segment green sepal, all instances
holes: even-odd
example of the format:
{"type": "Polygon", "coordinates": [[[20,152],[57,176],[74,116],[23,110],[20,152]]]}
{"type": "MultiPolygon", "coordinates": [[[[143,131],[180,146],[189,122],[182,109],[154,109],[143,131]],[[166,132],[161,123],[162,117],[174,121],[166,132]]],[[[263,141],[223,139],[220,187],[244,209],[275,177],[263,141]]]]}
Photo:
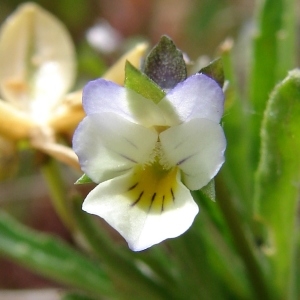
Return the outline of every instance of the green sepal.
{"type": "Polygon", "coordinates": [[[224,74],[222,59],[220,58],[218,58],[213,61],[207,66],[201,69],[198,73],[201,73],[206,75],[214,80],[218,83],[220,87],[223,87],[225,79],[224,74]]]}
{"type": "Polygon", "coordinates": [[[81,184],[94,183],[85,173],[74,183],[77,184],[81,184]]]}
{"type": "Polygon", "coordinates": [[[146,75],[136,68],[128,61],[126,61],[125,70],[125,81],[124,85],[125,87],[133,90],[144,97],[151,100],[155,103],[158,103],[165,96],[165,92],[152,80],[146,75]]]}
{"type": "Polygon", "coordinates": [[[176,47],[174,43],[170,38],[166,36],[162,36],[159,42],[151,51],[146,58],[145,63],[144,69],[144,73],[160,86],[163,89],[171,89],[180,82],[185,80],[187,77],[187,73],[185,61],[184,61],[182,52],[178,49],[176,47]]]}
{"type": "Polygon", "coordinates": [[[215,202],[216,201],[215,186],[215,182],[213,178],[209,183],[200,190],[201,192],[202,193],[207,196],[210,200],[215,202]]]}

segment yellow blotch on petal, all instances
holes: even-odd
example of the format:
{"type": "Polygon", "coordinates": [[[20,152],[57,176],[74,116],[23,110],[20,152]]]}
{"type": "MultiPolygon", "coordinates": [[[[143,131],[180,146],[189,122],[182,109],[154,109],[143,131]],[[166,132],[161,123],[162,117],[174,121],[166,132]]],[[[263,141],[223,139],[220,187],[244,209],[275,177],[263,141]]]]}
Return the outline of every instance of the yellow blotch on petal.
{"type": "Polygon", "coordinates": [[[178,168],[174,167],[168,170],[162,168],[162,166],[158,163],[153,163],[155,164],[141,166],[141,165],[136,166],[134,171],[130,185],[125,195],[132,200],[131,206],[137,206],[144,210],[153,213],[161,213],[169,206],[173,204],[176,200],[176,193],[178,186],[176,178],[177,176],[178,168]]]}

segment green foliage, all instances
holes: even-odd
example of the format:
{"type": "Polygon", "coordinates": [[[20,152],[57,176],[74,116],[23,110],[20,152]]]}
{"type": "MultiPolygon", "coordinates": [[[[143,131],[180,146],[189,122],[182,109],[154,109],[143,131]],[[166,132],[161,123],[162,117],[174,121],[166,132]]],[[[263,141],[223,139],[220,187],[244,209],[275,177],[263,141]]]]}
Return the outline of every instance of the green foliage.
{"type": "Polygon", "coordinates": [[[27,267],[39,273],[52,279],[85,291],[92,294],[112,295],[111,284],[99,264],[80,253],[56,238],[50,236],[46,234],[38,233],[27,228],[13,219],[8,215],[0,211],[0,253],[27,267]]]}
{"type": "Polygon", "coordinates": [[[290,72],[284,81],[277,85],[271,95],[265,112],[261,134],[262,139],[261,150],[261,157],[257,174],[256,187],[256,212],[259,220],[263,225],[267,234],[261,236],[262,244],[263,249],[268,256],[271,263],[272,280],[280,296],[279,299],[287,299],[289,295],[295,295],[295,285],[293,287],[294,275],[295,248],[297,244],[297,222],[299,194],[300,174],[300,161],[297,156],[300,151],[300,125],[299,121],[300,111],[300,70],[295,70],[290,72]]]}
{"type": "Polygon", "coordinates": [[[268,0],[259,2],[259,9],[257,15],[257,23],[256,30],[253,42],[253,52],[251,68],[251,75],[249,88],[251,108],[253,112],[251,119],[252,125],[251,129],[252,133],[251,153],[252,165],[256,169],[259,157],[258,151],[259,147],[259,133],[264,111],[268,97],[273,88],[278,81],[284,78],[288,70],[292,69],[295,65],[296,55],[295,41],[296,35],[296,24],[295,20],[296,4],[296,0],[279,0],[277,1],[268,0]]]}

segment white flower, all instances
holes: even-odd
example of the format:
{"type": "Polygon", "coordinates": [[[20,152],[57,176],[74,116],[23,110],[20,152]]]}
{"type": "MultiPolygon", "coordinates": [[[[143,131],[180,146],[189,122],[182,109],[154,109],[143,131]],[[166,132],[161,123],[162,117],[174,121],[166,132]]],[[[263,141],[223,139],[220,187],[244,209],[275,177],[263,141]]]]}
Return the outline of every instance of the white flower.
{"type": "Polygon", "coordinates": [[[131,249],[137,251],[142,250],[169,238],[177,237],[190,227],[198,211],[198,207],[194,201],[189,190],[196,190],[202,188],[216,175],[224,161],[224,153],[226,142],[222,128],[219,124],[223,111],[224,94],[215,81],[202,74],[197,74],[178,84],[157,104],[130,90],[103,79],[99,79],[88,83],[83,92],[83,105],[87,115],[77,128],[73,140],[73,147],[78,157],[82,169],[98,186],[89,193],[83,204],[83,210],[102,217],[126,239],[131,249]]]}

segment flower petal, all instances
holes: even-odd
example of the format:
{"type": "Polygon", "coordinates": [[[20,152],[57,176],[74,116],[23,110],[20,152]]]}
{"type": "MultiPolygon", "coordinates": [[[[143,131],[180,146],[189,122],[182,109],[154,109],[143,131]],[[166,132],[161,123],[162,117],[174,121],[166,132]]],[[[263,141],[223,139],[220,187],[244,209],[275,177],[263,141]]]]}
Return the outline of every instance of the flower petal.
{"type": "Polygon", "coordinates": [[[130,248],[135,251],[141,251],[168,238],[177,237],[186,231],[191,225],[199,209],[188,190],[180,181],[179,175],[177,181],[178,187],[175,194],[175,201],[166,209],[159,213],[152,213],[151,211],[142,209],[138,206],[131,206],[134,200],[126,196],[131,181],[132,173],[130,170],[128,173],[100,184],[93,190],[88,195],[83,204],[83,210],[101,217],[104,219],[124,237],[128,243],[130,248]]]}
{"type": "Polygon", "coordinates": [[[130,121],[141,124],[146,127],[150,127],[154,125],[165,125],[165,120],[159,108],[151,101],[138,94],[132,90],[122,87],[112,82],[102,79],[98,79],[88,83],[83,90],[83,106],[85,111],[88,115],[96,113],[109,112],[114,112],[130,121]]]}
{"type": "Polygon", "coordinates": [[[195,118],[206,118],[219,123],[223,113],[224,94],[219,86],[215,81],[203,74],[196,74],[175,86],[158,105],[164,113],[168,125],[173,125],[188,121],[195,118]]]}
{"type": "Polygon", "coordinates": [[[182,175],[183,182],[189,189],[194,190],[200,189],[208,183],[218,172],[224,161],[224,153],[226,146],[226,142],[223,130],[221,126],[215,122],[205,119],[194,119],[186,123],[176,126],[174,126],[161,133],[159,137],[161,142],[162,148],[170,165],[176,165],[182,170],[183,176],[182,175]]]}
{"type": "Polygon", "coordinates": [[[148,160],[150,155],[154,148],[158,137],[156,132],[137,124],[130,122],[119,116],[113,113],[105,113],[99,114],[97,113],[86,117],[80,124],[76,130],[73,139],[73,148],[75,152],[79,157],[79,161],[83,171],[95,182],[100,182],[121,175],[137,163],[143,163],[148,160]]]}

